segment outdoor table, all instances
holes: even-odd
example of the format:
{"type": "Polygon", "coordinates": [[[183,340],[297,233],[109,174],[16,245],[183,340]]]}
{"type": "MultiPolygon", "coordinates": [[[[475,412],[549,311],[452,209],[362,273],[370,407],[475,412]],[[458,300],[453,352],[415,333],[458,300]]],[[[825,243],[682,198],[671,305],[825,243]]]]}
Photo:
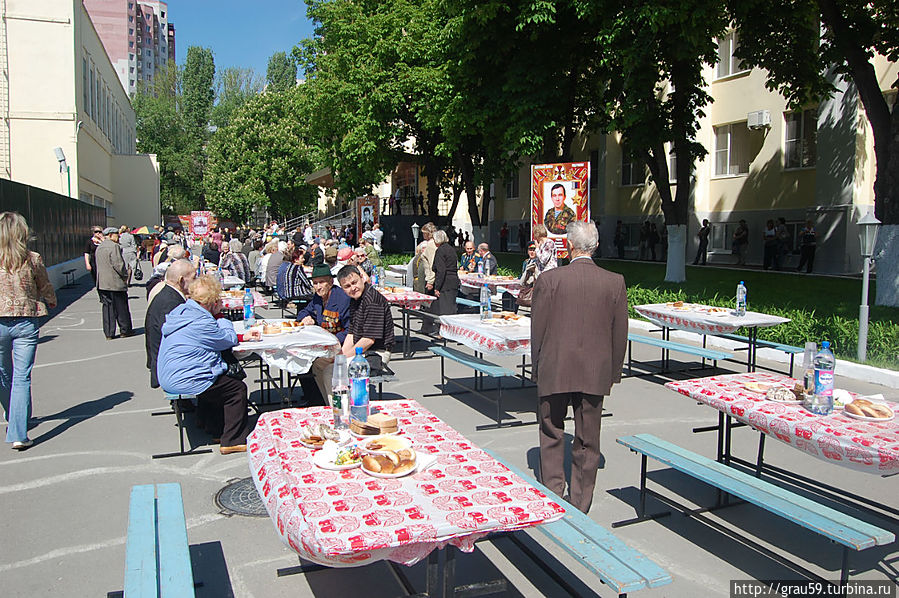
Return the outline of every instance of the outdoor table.
{"type": "MultiPolygon", "coordinates": [[[[766,400],[764,395],[745,389],[746,381],[792,387],[796,380],[780,374],[755,372],[751,373],[725,375],[669,382],[665,387],[719,410],[718,441],[718,458],[727,463],[733,461],[756,469],[757,476],[765,468],[814,483],[818,486],[870,504],[866,499],[763,463],[764,438],[771,437],[807,454],[829,463],[876,475],[889,475],[899,473],[899,419],[880,421],[866,421],[850,418],[840,408],[825,417],[811,413],[800,404],[780,403],[766,400]],[[761,433],[756,464],[731,456],[731,418],[751,427],[761,433]]],[[[899,510],[878,504],[872,505],[899,515],[899,510]]],[[[899,404],[887,402],[894,411],[899,412],[899,404]]]]}
{"type": "MultiPolygon", "coordinates": [[[[381,560],[411,566],[439,548],[454,547],[471,553],[477,540],[491,533],[513,531],[561,519],[564,509],[413,400],[379,401],[379,411],[398,418],[401,434],[410,438],[421,462],[434,461],[427,469],[400,478],[382,479],[369,476],[358,467],[340,472],[321,469],[312,464],[312,452],[300,443],[301,431],[307,423],[332,423],[330,408],[289,409],[262,414],[248,440],[248,459],[254,483],[282,541],[306,560],[330,567],[357,567],[381,560]]],[[[432,571],[429,565],[427,595],[432,595],[432,571]]]]}
{"type": "Polygon", "coordinates": [[[713,306],[685,303],[683,307],[676,307],[665,303],[634,306],[635,311],[648,320],[663,328],[664,339],[669,341],[670,329],[673,328],[706,335],[731,334],[743,327],[748,329],[747,371],[754,372],[756,368],[757,332],[759,328],[770,327],[789,322],[788,318],[756,312],[747,311],[744,316],[739,316],[730,308],[718,308],[726,311],[713,311],[713,306]]]}
{"type": "Polygon", "coordinates": [[[516,290],[522,285],[518,278],[511,277],[479,275],[475,273],[468,274],[459,274],[460,281],[461,285],[467,287],[475,289],[480,289],[486,284],[490,290],[491,295],[497,293],[500,286],[509,291],[516,290]]]}
{"type": "Polygon", "coordinates": [[[440,334],[446,339],[460,343],[479,353],[501,356],[530,356],[530,318],[522,316],[518,320],[510,321],[495,319],[481,320],[479,314],[460,314],[441,316],[440,334]]]}
{"type": "Polygon", "coordinates": [[[245,281],[237,276],[233,275],[224,275],[222,283],[223,288],[236,287],[242,287],[245,285],[245,281]]]}
{"type": "Polygon", "coordinates": [[[399,307],[401,314],[401,326],[403,333],[403,341],[402,350],[404,359],[411,356],[411,312],[427,308],[436,298],[435,296],[419,293],[407,287],[390,286],[394,290],[389,291],[382,287],[376,287],[389,304],[399,307]]]}
{"type": "MultiPolygon", "coordinates": [[[[230,310],[243,310],[243,296],[239,297],[235,297],[228,295],[222,296],[223,309],[230,310]]],[[[267,307],[268,303],[267,299],[260,294],[256,289],[250,289],[254,300],[254,308],[267,307]]]]}

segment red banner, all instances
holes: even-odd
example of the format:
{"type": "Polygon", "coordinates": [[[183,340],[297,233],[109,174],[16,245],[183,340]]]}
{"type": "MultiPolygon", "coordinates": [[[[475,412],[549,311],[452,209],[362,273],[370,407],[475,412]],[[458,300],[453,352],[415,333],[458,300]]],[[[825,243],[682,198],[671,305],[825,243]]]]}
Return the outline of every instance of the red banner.
{"type": "Polygon", "coordinates": [[[532,165],[532,195],[531,216],[532,228],[538,224],[546,226],[549,236],[556,244],[558,257],[563,258],[568,257],[567,234],[565,230],[568,224],[573,221],[590,222],[589,179],[589,162],[532,165]]]}
{"type": "Polygon", "coordinates": [[[192,211],[190,215],[190,232],[193,237],[202,237],[209,233],[210,228],[213,223],[213,216],[211,211],[192,211]]]}

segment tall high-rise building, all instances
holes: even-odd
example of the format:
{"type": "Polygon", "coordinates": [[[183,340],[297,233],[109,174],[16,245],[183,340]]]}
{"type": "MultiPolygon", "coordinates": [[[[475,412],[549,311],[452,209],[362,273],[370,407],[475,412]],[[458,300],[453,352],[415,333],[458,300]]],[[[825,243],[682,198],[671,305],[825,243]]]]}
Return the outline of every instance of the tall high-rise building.
{"type": "Polygon", "coordinates": [[[169,20],[167,3],[156,0],[84,0],[85,6],[124,88],[132,96],[141,82],[152,82],[158,69],[163,68],[171,61],[175,62],[175,27],[169,20]]]}

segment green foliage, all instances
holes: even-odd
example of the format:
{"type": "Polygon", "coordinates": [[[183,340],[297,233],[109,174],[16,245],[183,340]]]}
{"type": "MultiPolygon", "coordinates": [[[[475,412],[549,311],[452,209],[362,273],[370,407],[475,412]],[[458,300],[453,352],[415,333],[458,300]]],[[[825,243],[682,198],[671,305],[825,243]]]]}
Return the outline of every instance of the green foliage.
{"type": "Polygon", "coordinates": [[[259,94],[263,88],[263,81],[252,68],[228,67],[216,75],[216,103],[211,112],[211,123],[219,129],[227,125],[233,112],[249,100],[259,94]]]}
{"type": "Polygon", "coordinates": [[[189,134],[199,139],[205,139],[207,127],[210,120],[215,95],[213,86],[215,74],[215,70],[213,54],[211,49],[192,46],[188,48],[182,76],[182,110],[184,122],[189,134]]]}
{"type": "Polygon", "coordinates": [[[297,72],[297,66],[296,62],[293,58],[284,52],[277,52],[268,59],[266,79],[267,83],[266,90],[272,92],[278,92],[290,89],[296,86],[297,72]]]}

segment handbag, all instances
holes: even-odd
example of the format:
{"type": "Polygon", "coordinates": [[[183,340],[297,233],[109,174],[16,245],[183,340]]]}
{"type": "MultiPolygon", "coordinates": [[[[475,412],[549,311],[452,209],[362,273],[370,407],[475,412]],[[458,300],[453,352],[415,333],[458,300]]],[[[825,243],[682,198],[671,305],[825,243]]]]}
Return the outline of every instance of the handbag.
{"type": "Polygon", "coordinates": [[[532,296],[533,292],[533,286],[528,286],[526,287],[522,287],[516,300],[517,304],[524,307],[531,307],[532,296]]]}
{"type": "Polygon", "coordinates": [[[138,264],[134,270],[133,275],[133,276],[136,281],[140,281],[143,280],[144,275],[142,270],[138,264]]]}

